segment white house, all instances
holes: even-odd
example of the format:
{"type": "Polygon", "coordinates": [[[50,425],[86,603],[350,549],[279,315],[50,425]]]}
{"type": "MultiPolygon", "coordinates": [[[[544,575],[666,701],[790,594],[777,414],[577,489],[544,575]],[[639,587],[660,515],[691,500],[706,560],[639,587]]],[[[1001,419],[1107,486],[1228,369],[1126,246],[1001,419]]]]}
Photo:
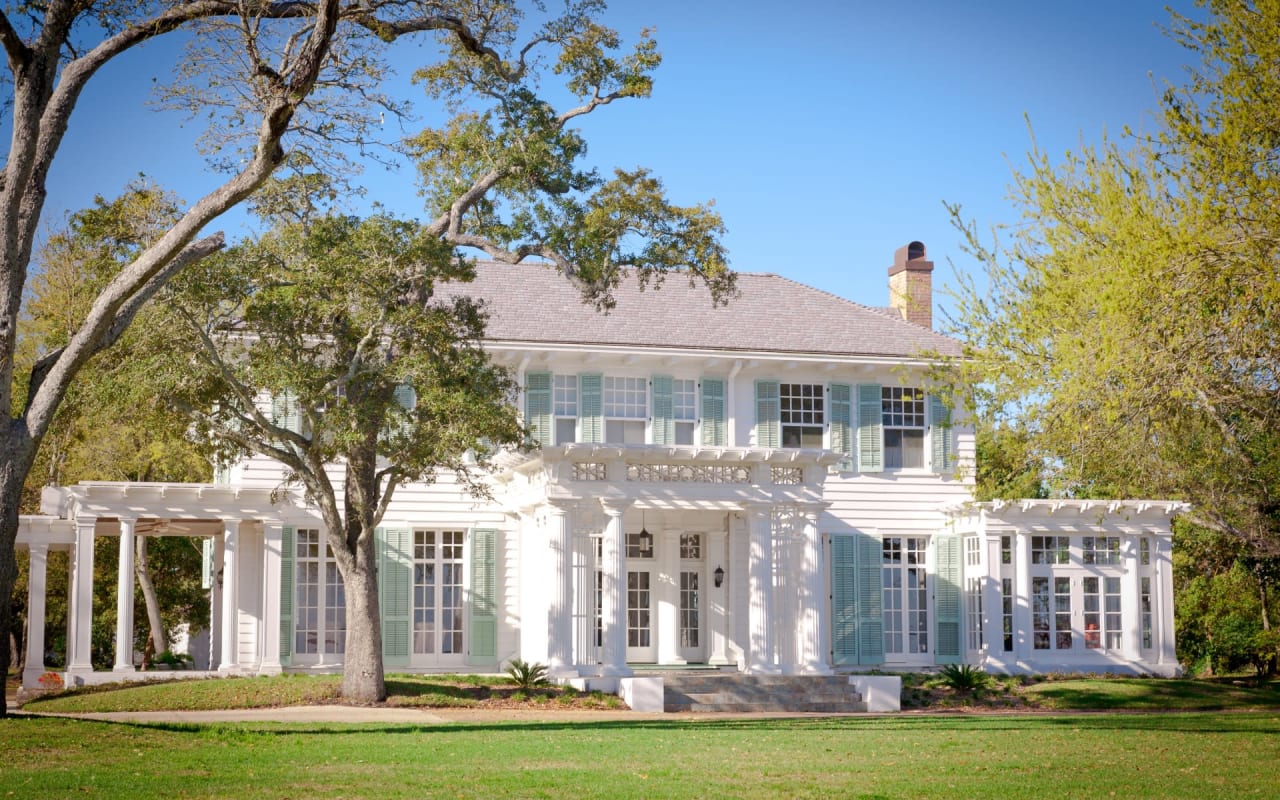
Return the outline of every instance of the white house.
{"type": "MultiPolygon", "coordinates": [[[[402,487],[380,530],[380,592],[387,669],[492,671],[511,658],[547,663],[558,678],[627,676],[638,665],[715,665],[747,673],[816,674],[968,663],[999,671],[1077,670],[1175,674],[1169,528],[1179,503],[1051,501],[972,504],[974,432],[931,388],[926,371],[937,355],[959,355],[959,343],[930,330],[931,270],[923,245],[915,241],[897,252],[890,274],[890,308],[864,306],[772,274],[741,274],[741,296],[715,309],[706,290],[673,276],[657,291],[623,285],[611,315],[594,313],[559,274],[538,266],[481,265],[468,291],[487,299],[491,314],[486,347],[520,377],[524,415],[542,445],[533,454],[505,456],[492,478],[493,501],[479,501],[449,482],[402,487]]],[[[31,553],[30,619],[43,621],[46,553],[61,547],[72,551],[68,682],[114,679],[132,674],[132,546],[121,546],[118,657],[113,673],[94,674],[89,659],[94,536],[207,536],[222,574],[214,590],[213,667],[230,674],[334,669],[342,663],[345,632],[343,591],[315,510],[281,484],[281,465],[257,456],[235,465],[214,485],[91,483],[45,490],[45,516],[23,518],[18,543],[31,553]]],[[[24,683],[30,687],[43,672],[43,625],[31,625],[24,683]]]]}

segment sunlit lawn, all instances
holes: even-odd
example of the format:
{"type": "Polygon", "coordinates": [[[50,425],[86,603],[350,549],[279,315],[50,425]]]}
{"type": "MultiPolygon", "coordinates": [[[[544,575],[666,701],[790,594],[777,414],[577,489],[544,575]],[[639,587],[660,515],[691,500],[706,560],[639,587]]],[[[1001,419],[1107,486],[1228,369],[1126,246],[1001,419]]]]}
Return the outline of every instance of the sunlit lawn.
{"type": "Polygon", "coordinates": [[[1069,716],[929,716],[862,718],[545,723],[339,726],[335,725],[220,725],[208,727],[118,724],[46,718],[0,720],[0,791],[14,797],[479,797],[845,797],[1042,798],[1046,797],[1199,798],[1276,797],[1280,755],[1280,715],[1271,712],[1223,714],[1096,714],[1069,716]]]}

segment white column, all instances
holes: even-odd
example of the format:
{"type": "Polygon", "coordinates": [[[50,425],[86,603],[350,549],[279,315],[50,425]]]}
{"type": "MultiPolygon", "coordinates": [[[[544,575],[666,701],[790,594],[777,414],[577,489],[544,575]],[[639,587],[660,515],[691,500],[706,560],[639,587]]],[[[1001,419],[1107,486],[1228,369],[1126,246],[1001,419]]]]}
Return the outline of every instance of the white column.
{"type": "Polygon", "coordinates": [[[801,671],[807,674],[831,674],[829,660],[830,648],[826,641],[828,627],[826,623],[830,606],[825,588],[826,565],[824,560],[818,523],[819,509],[806,507],[803,511],[803,527],[800,548],[801,559],[798,565],[798,573],[802,578],[798,627],[800,643],[799,652],[801,671]]]}
{"type": "Polygon", "coordinates": [[[222,586],[221,627],[221,655],[219,671],[226,672],[235,670],[237,666],[238,603],[237,568],[239,520],[224,520],[223,576],[222,586]]]}
{"type": "Polygon", "coordinates": [[[221,635],[222,627],[222,599],[223,595],[222,582],[222,566],[224,559],[224,536],[213,536],[212,541],[212,579],[210,591],[209,650],[207,665],[208,670],[216,670],[221,662],[222,642],[221,635]]]}
{"type": "Polygon", "coordinates": [[[576,677],[580,674],[574,662],[574,640],[573,617],[574,606],[573,563],[573,504],[553,504],[548,505],[546,518],[548,545],[546,553],[549,562],[547,574],[551,583],[551,598],[547,613],[548,661],[550,676],[554,678],[576,677]]]}
{"type": "Polygon", "coordinates": [[[661,528],[655,535],[657,550],[656,600],[658,604],[657,625],[658,663],[677,665],[688,663],[679,653],[679,585],[680,563],[679,552],[681,531],[667,530],[661,528]]]}
{"type": "Polygon", "coordinates": [[[601,656],[601,674],[607,676],[624,676],[633,674],[626,664],[626,606],[625,585],[626,577],[625,540],[623,516],[630,502],[604,501],[603,506],[608,519],[602,540],[602,595],[601,606],[603,649],[601,656]]]}
{"type": "Polygon", "coordinates": [[[1121,561],[1124,569],[1121,579],[1121,611],[1122,627],[1121,650],[1124,657],[1132,662],[1141,661],[1141,607],[1140,584],[1138,573],[1139,565],[1137,535],[1124,535],[1121,540],[1121,561]]]}
{"type": "Polygon", "coordinates": [[[113,672],[136,672],[133,662],[134,581],[135,536],[136,518],[122,517],[119,520],[119,544],[117,602],[117,618],[115,648],[115,662],[113,672]]]}
{"type": "Polygon", "coordinates": [[[282,522],[267,520],[262,522],[264,546],[263,571],[263,627],[261,639],[262,649],[260,658],[259,673],[269,675],[282,673],[280,657],[280,617],[281,589],[280,580],[282,545],[282,522]]]}
{"type": "Polygon", "coordinates": [[[728,627],[729,623],[728,602],[730,579],[727,567],[729,562],[726,547],[727,531],[719,530],[706,533],[707,545],[705,568],[707,587],[703,594],[707,601],[705,605],[707,616],[707,633],[709,637],[710,650],[708,656],[708,663],[712,665],[727,665],[732,663],[728,656],[728,627]],[[715,586],[715,571],[718,567],[726,572],[723,584],[719,587],[715,586]]]}
{"type": "Polygon", "coordinates": [[[772,673],[777,671],[774,661],[772,556],[773,544],[771,507],[767,505],[754,505],[747,508],[749,539],[749,565],[748,585],[749,605],[748,616],[749,638],[747,644],[747,673],[772,673]]]}
{"type": "Polygon", "coordinates": [[[1001,547],[1001,539],[999,535],[991,536],[983,534],[981,539],[984,557],[982,627],[983,625],[984,658],[1007,662],[1012,654],[1003,652],[1003,609],[1001,547]]]}
{"type": "Polygon", "coordinates": [[[22,681],[24,687],[33,688],[39,685],[38,680],[45,671],[44,661],[48,543],[31,543],[29,553],[26,655],[22,681]]]}
{"type": "Polygon", "coordinates": [[[68,665],[67,671],[71,675],[93,672],[91,658],[94,546],[97,518],[76,518],[76,543],[71,565],[71,605],[69,622],[68,665]]]}
{"type": "Polygon", "coordinates": [[[1030,560],[1030,537],[1024,531],[1016,531],[1011,534],[1013,538],[1013,558],[1015,595],[1013,612],[1014,654],[1017,662],[1025,662],[1030,658],[1033,651],[1033,641],[1031,599],[1031,584],[1029,572],[1030,560]]]}
{"type": "Polygon", "coordinates": [[[1171,555],[1172,551],[1172,541],[1169,535],[1152,536],[1152,561],[1153,645],[1157,648],[1156,663],[1167,667],[1161,674],[1179,675],[1181,671],[1175,649],[1174,604],[1171,555]]]}

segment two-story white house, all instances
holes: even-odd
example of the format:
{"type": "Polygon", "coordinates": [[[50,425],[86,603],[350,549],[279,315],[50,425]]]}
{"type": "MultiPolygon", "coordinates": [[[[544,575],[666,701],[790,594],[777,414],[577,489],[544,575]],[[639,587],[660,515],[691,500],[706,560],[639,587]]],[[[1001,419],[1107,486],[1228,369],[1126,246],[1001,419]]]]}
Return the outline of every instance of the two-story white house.
{"type": "MultiPolygon", "coordinates": [[[[969,663],[1000,671],[1095,670],[1175,674],[1169,525],[1178,503],[1054,501],[972,504],[974,437],[961,409],[951,410],[927,377],[938,356],[959,356],[961,344],[931,330],[931,264],[920,242],[899,249],[890,268],[890,307],[868,307],[772,274],[740,274],[740,296],[716,309],[707,291],[673,275],[658,291],[624,283],[612,314],[596,314],[561,275],[541,266],[480,265],[475,283],[458,288],[489,303],[488,351],[520,377],[522,411],[541,448],[501,457],[490,500],[478,500],[448,481],[400,488],[379,532],[383,640],[387,670],[489,671],[514,657],[548,664],[556,678],[629,675],[636,665],[715,665],[750,673],[809,674],[969,663]]],[[[319,516],[295,491],[281,491],[281,465],[256,456],[233,466],[213,485],[88,483],[45,490],[45,516],[24,518],[18,546],[31,551],[30,618],[43,621],[46,553],[59,547],[72,551],[69,682],[132,674],[132,546],[121,546],[116,671],[94,674],[89,659],[94,537],[204,536],[220,573],[214,586],[211,667],[233,674],[336,669],[342,662],[346,626],[341,581],[327,550],[319,516]]],[[[25,684],[43,674],[43,625],[31,625],[25,684]]]]}

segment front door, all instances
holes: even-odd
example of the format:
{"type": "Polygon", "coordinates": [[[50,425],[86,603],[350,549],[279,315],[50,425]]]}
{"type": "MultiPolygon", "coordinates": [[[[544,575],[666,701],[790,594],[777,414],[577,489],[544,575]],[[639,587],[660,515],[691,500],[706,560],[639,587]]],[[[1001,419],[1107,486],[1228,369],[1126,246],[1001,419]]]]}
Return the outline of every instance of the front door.
{"type": "Polygon", "coordinates": [[[929,592],[926,554],[928,542],[926,537],[901,537],[885,536],[882,541],[882,580],[884,655],[886,663],[931,663],[931,651],[929,615],[929,592]]]}
{"type": "Polygon", "coordinates": [[[460,530],[414,530],[413,535],[413,593],[412,664],[416,666],[457,665],[464,662],[464,563],[463,552],[465,533],[460,530]]]}
{"type": "Polygon", "coordinates": [[[653,597],[652,572],[648,570],[628,570],[626,587],[627,613],[627,648],[626,661],[631,662],[644,662],[651,663],[656,661],[656,651],[653,627],[653,597]]]}
{"type": "Polygon", "coordinates": [[[705,661],[705,648],[703,640],[703,594],[704,590],[703,567],[703,533],[682,533],[679,538],[679,564],[676,582],[678,594],[678,655],[687,662],[696,663],[705,661]]]}

